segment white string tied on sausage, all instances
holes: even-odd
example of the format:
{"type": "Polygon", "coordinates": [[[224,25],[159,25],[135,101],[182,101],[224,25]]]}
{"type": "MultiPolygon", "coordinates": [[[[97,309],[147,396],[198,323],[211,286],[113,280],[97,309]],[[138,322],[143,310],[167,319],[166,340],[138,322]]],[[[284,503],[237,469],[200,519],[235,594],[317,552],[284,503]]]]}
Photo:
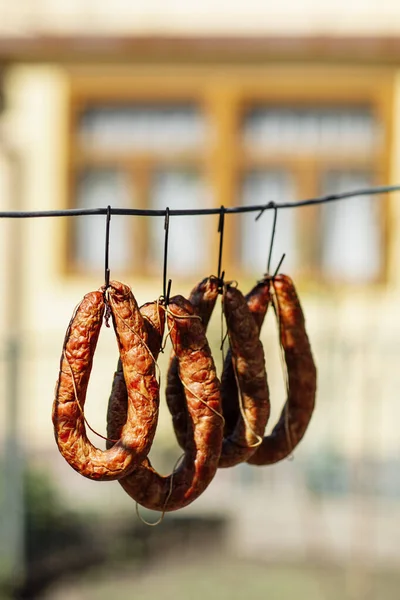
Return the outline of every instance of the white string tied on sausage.
{"type": "MultiPolygon", "coordinates": [[[[117,443],[121,439],[112,439],[102,435],[93,428],[88,421],[85,415],[84,409],[80,402],[77,391],[75,377],[71,366],[66,355],[65,348],[72,324],[81,303],[79,303],[75,308],[67,330],[67,333],[65,337],[63,349],[63,356],[69,368],[71,376],[75,399],[85,423],[89,430],[100,438],[108,442],[117,443]]],[[[161,372],[157,362],[149,347],[136,330],[129,325],[117,310],[113,301],[108,292],[107,302],[112,305],[114,313],[129,330],[137,336],[148,352],[155,365],[158,375],[157,382],[160,388],[161,378],[161,372]]],[[[159,315],[159,300],[157,300],[157,311],[159,315]]],[[[132,306],[132,300],[130,297],[129,301],[132,306]]],[[[136,309],[135,305],[133,308],[136,309]]]]}
{"type": "MultiPolygon", "coordinates": [[[[161,371],[156,359],[150,349],[148,345],[134,328],[129,325],[116,308],[113,301],[109,296],[108,300],[113,307],[114,314],[116,314],[121,321],[125,326],[125,327],[137,336],[142,344],[145,348],[150,356],[154,364],[158,375],[157,380],[159,387],[161,386],[161,371]]],[[[157,299],[157,310],[159,310],[159,302],[157,299]]],[[[129,299],[130,303],[132,304],[132,299],[129,299]]]]}
{"type": "MultiPolygon", "coordinates": [[[[203,399],[198,395],[184,382],[180,376],[179,369],[178,370],[178,375],[182,385],[187,390],[198,400],[217,416],[222,419],[224,425],[225,423],[225,419],[223,415],[211,406],[203,399]]],[[[165,309],[166,313],[172,316],[174,320],[177,319],[194,319],[202,321],[200,316],[196,315],[178,315],[171,310],[169,306],[163,308],[165,309]]],[[[171,335],[172,328],[169,328],[168,321],[167,319],[167,323],[168,333],[166,338],[170,337],[171,335]]],[[[173,327],[176,325],[174,323],[173,327]]]]}
{"type": "Polygon", "coordinates": [[[68,325],[63,345],[62,354],[63,358],[67,364],[69,369],[74,393],[75,400],[81,413],[83,419],[85,424],[88,428],[93,433],[105,441],[109,441],[115,443],[119,441],[110,439],[96,431],[90,424],[85,416],[84,409],[80,402],[77,391],[75,378],[73,369],[67,357],[66,352],[66,346],[71,332],[72,324],[81,305],[83,300],[75,306],[72,316],[68,325]]]}
{"type": "Polygon", "coordinates": [[[174,465],[173,470],[170,476],[170,480],[169,491],[166,499],[164,503],[162,512],[160,518],[154,522],[150,522],[144,519],[140,514],[139,508],[140,504],[136,501],[135,506],[136,514],[140,521],[147,526],[154,527],[160,524],[163,520],[165,515],[168,502],[172,494],[173,490],[173,481],[175,473],[180,465],[185,455],[183,452],[177,460],[174,465]]]}
{"type": "MultiPolygon", "coordinates": [[[[153,527],[159,525],[162,521],[165,515],[168,503],[173,491],[174,476],[181,463],[185,456],[184,452],[175,463],[170,478],[169,492],[164,503],[162,514],[158,520],[154,522],[150,522],[144,519],[140,514],[139,508],[139,504],[137,501],[135,507],[138,518],[146,525],[153,527]]],[[[167,339],[170,337],[172,342],[171,333],[177,319],[196,319],[201,321],[201,317],[197,315],[179,315],[173,312],[169,306],[160,305],[160,308],[173,318],[173,324],[171,328],[169,327],[168,319],[166,320],[168,332],[165,338],[164,348],[167,339]]],[[[225,421],[223,415],[211,406],[191,389],[181,378],[178,369],[178,376],[184,388],[188,390],[190,394],[196,398],[199,402],[205,406],[222,420],[224,425],[225,421]]]]}
{"type": "Polygon", "coordinates": [[[75,400],[78,406],[85,424],[89,429],[91,431],[96,435],[102,439],[111,442],[116,443],[120,440],[114,440],[102,435],[93,428],[89,423],[85,415],[84,410],[81,404],[78,396],[74,374],[73,370],[69,361],[66,355],[65,348],[64,346],[63,351],[63,356],[69,368],[71,376],[72,384],[74,392],[75,400]]]}

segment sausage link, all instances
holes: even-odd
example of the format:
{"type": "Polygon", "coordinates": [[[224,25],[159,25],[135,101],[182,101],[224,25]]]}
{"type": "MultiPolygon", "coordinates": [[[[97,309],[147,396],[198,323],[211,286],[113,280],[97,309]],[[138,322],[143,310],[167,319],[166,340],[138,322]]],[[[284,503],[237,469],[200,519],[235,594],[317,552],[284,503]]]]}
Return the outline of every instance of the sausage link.
{"type": "Polygon", "coordinates": [[[102,323],[105,306],[102,291],[93,292],[86,295],[73,316],[66,333],[52,414],[56,442],[62,455],[73,468],[86,477],[96,480],[115,480],[130,472],[148,454],[154,437],[158,416],[159,389],[155,374],[155,366],[146,346],[147,342],[147,334],[141,314],[130,288],[114,280],[109,287],[109,300],[112,318],[121,358],[128,392],[127,415],[126,423],[122,426],[118,440],[111,449],[103,451],[95,447],[87,437],[83,412],[93,359],[102,323]]]}
{"type": "MultiPolygon", "coordinates": [[[[127,418],[128,402],[128,393],[125,381],[121,358],[119,358],[117,368],[113,380],[112,388],[109,400],[107,414],[107,436],[106,447],[111,448],[119,437],[127,418]]],[[[156,361],[161,347],[165,324],[165,310],[160,306],[159,302],[151,302],[141,306],[140,311],[144,319],[144,324],[147,334],[147,344],[152,356],[156,361]]]]}
{"type": "MultiPolygon", "coordinates": [[[[179,375],[184,385],[189,417],[185,452],[183,460],[171,475],[163,477],[156,472],[147,458],[128,476],[118,480],[122,487],[133,499],[146,508],[166,512],[183,508],[195,500],[206,488],[214,477],[217,468],[222,445],[223,421],[221,414],[220,387],[211,353],[201,320],[196,318],[195,311],[189,302],[179,295],[170,300],[167,316],[171,339],[179,367],[179,375]]],[[[118,431],[112,432],[118,435],[118,431]]]]}
{"type": "MultiPolygon", "coordinates": [[[[166,401],[171,415],[175,435],[181,448],[185,449],[186,444],[188,417],[187,405],[182,384],[179,377],[179,368],[178,361],[173,351],[172,351],[167,374],[166,401]]],[[[189,297],[189,301],[195,310],[195,313],[201,318],[203,325],[206,330],[218,297],[218,279],[212,276],[202,280],[192,291],[189,297]]]]}
{"type": "MultiPolygon", "coordinates": [[[[238,393],[238,389],[235,374],[231,348],[229,348],[224,361],[223,370],[221,377],[221,394],[223,414],[225,419],[225,437],[232,435],[240,417],[240,411],[238,393]]],[[[270,293],[270,281],[263,280],[256,285],[245,297],[250,312],[256,324],[258,337],[269,305],[271,300],[270,293]]]]}
{"type": "MultiPolygon", "coordinates": [[[[267,383],[263,348],[259,339],[257,326],[247,306],[245,298],[237,289],[228,286],[224,295],[224,310],[226,317],[231,345],[233,349],[233,360],[231,352],[232,375],[237,399],[237,389],[233,364],[235,364],[242,397],[244,419],[237,404],[235,423],[230,432],[224,438],[219,466],[224,467],[232,466],[244,461],[256,451],[257,438],[262,438],[269,415],[269,393],[267,383]]],[[[173,358],[168,372],[166,393],[168,406],[173,418],[174,428],[179,445],[184,448],[186,444],[188,419],[184,398],[184,393],[173,358]]],[[[218,294],[218,280],[210,278],[204,280],[194,288],[190,296],[197,314],[202,318],[203,325],[207,328],[218,294]]],[[[229,402],[225,400],[225,406],[229,408],[229,402]]]]}
{"type": "Polygon", "coordinates": [[[223,303],[229,337],[234,379],[238,382],[240,391],[243,415],[236,420],[236,424],[231,434],[224,437],[220,460],[219,467],[229,467],[245,461],[254,454],[257,448],[257,442],[262,440],[270,412],[269,394],[263,348],[259,338],[257,325],[249,309],[245,298],[239,290],[230,286],[226,286],[223,295],[223,303]]]}
{"type": "Polygon", "coordinates": [[[279,325],[280,341],[284,354],[288,377],[288,397],[277,423],[269,436],[265,436],[262,443],[257,450],[247,462],[253,465],[264,465],[276,463],[289,455],[302,439],[312,416],[315,404],[317,373],[305,327],[304,315],[292,280],[287,275],[278,275],[271,282],[276,300],[276,309],[279,325]]]}

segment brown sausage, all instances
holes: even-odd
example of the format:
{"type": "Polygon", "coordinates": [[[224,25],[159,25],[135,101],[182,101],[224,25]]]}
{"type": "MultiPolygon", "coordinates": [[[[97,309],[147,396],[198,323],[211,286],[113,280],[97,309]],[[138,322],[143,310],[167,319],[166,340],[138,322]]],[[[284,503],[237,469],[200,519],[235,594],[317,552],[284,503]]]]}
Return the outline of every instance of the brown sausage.
{"type": "Polygon", "coordinates": [[[52,415],[55,435],[60,452],[72,467],[86,477],[96,480],[115,480],[130,472],[149,452],[156,428],[158,416],[159,391],[155,373],[155,364],[149,353],[147,346],[148,337],[143,319],[130,288],[113,280],[108,291],[112,318],[124,371],[124,376],[128,390],[127,418],[112,449],[104,451],[97,448],[87,438],[83,412],[93,359],[102,323],[105,305],[102,291],[93,292],[86,295],[74,314],[67,331],[64,344],[52,415]]]}
{"type": "Polygon", "coordinates": [[[220,460],[219,467],[226,467],[233,466],[246,460],[253,455],[262,439],[270,412],[269,393],[265,365],[264,353],[256,323],[249,309],[245,298],[239,290],[228,285],[224,287],[223,303],[229,337],[232,361],[240,392],[242,405],[242,413],[236,421],[236,425],[231,434],[224,437],[220,460]]]}
{"type": "MultiPolygon", "coordinates": [[[[203,325],[189,302],[180,296],[175,296],[170,302],[167,312],[168,325],[174,350],[179,366],[179,375],[184,385],[189,417],[189,431],[183,460],[170,476],[163,477],[156,472],[147,458],[130,475],[118,481],[128,494],[141,505],[149,509],[167,512],[183,508],[195,500],[207,487],[215,475],[221,450],[223,430],[223,419],[221,415],[220,387],[210,349],[207,342],[203,325]]],[[[119,431],[113,429],[113,423],[109,423],[109,433],[118,438],[119,431]]]]}
{"type": "MultiPolygon", "coordinates": [[[[111,448],[118,438],[113,438],[113,431],[121,431],[127,419],[128,401],[128,392],[125,382],[123,368],[121,358],[119,358],[117,368],[113,380],[112,389],[109,400],[107,414],[107,425],[113,423],[112,432],[107,427],[107,436],[106,445],[107,449],[111,448]]],[[[150,302],[140,307],[140,311],[144,320],[144,325],[148,336],[147,343],[149,350],[156,362],[161,347],[165,323],[165,310],[160,306],[159,302],[150,302]]]]}
{"type": "MultiPolygon", "coordinates": [[[[269,415],[269,395],[267,383],[263,348],[259,339],[257,326],[240,291],[228,285],[224,294],[224,310],[228,326],[230,342],[234,352],[233,362],[236,366],[237,376],[240,385],[244,418],[240,413],[236,416],[234,428],[224,438],[219,466],[224,467],[232,466],[244,461],[255,452],[257,441],[261,442],[269,415]]],[[[169,367],[167,383],[167,403],[173,418],[174,429],[180,446],[185,448],[187,433],[187,412],[185,408],[184,394],[173,357],[169,367]]],[[[203,324],[206,328],[218,295],[218,280],[211,278],[202,281],[190,294],[197,314],[202,317],[203,324]]],[[[232,373],[235,380],[235,373],[232,365],[232,373]]]]}
{"type": "MultiPolygon", "coordinates": [[[[167,374],[167,383],[166,402],[172,417],[173,428],[178,442],[181,448],[185,449],[186,443],[188,420],[188,413],[184,390],[179,377],[179,368],[178,361],[173,351],[172,352],[167,374]]],[[[189,301],[192,305],[197,315],[201,318],[203,325],[206,330],[214,308],[218,295],[218,279],[212,276],[202,280],[192,291],[189,297],[189,301]]]]}
{"type": "MultiPolygon", "coordinates": [[[[230,347],[225,358],[221,380],[221,393],[223,414],[225,419],[225,437],[232,435],[240,417],[240,411],[237,385],[232,357],[232,352],[230,347]]],[[[248,307],[257,327],[257,337],[259,335],[267,310],[271,300],[270,293],[270,281],[263,280],[258,283],[245,297],[248,307]]]]}
{"type": "Polygon", "coordinates": [[[254,465],[264,465],[276,463],[289,455],[301,440],[308,426],[314,410],[317,378],[316,369],[305,327],[304,315],[292,280],[287,275],[279,275],[270,281],[271,292],[275,297],[275,305],[280,331],[280,342],[284,355],[288,377],[288,397],[279,419],[272,432],[269,436],[265,436],[261,445],[247,462],[254,465]]]}

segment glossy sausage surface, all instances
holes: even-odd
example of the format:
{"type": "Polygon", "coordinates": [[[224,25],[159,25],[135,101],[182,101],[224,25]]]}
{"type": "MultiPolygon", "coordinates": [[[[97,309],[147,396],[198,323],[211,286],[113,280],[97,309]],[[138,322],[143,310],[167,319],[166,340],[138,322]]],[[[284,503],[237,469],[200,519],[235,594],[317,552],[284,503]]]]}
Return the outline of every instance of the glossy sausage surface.
{"type": "Polygon", "coordinates": [[[83,411],[95,351],[101,327],[105,306],[103,291],[92,292],[86,295],[74,313],[66,333],[52,413],[55,437],[60,453],[74,469],[86,477],[96,480],[115,480],[130,472],[149,452],[155,433],[158,417],[159,392],[155,372],[155,365],[147,347],[148,337],[144,321],[130,287],[112,280],[108,293],[110,308],[128,392],[126,415],[115,444],[109,450],[102,450],[94,446],[87,437],[83,411]]]}

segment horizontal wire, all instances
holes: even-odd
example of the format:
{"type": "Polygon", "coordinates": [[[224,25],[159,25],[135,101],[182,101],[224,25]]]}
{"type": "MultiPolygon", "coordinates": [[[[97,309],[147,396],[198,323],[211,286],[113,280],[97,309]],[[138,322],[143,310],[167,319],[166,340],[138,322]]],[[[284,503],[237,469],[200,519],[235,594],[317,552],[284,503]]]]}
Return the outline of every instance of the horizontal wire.
{"type": "MultiPolygon", "coordinates": [[[[293,202],[276,203],[271,201],[263,205],[255,205],[231,207],[224,207],[225,214],[230,214],[258,212],[262,213],[266,210],[275,209],[294,208],[327,203],[357,196],[363,196],[400,191],[400,185],[391,185],[389,186],[378,186],[334,194],[327,195],[293,202]]],[[[112,209],[105,208],[81,209],[50,210],[38,211],[0,211],[0,218],[29,218],[52,217],[65,217],[99,215],[106,215],[109,213],[113,215],[132,216],[156,216],[165,217],[167,210],[111,208],[112,209]]],[[[169,209],[169,216],[196,216],[220,214],[221,208],[205,208],[203,209],[169,209]]]]}

